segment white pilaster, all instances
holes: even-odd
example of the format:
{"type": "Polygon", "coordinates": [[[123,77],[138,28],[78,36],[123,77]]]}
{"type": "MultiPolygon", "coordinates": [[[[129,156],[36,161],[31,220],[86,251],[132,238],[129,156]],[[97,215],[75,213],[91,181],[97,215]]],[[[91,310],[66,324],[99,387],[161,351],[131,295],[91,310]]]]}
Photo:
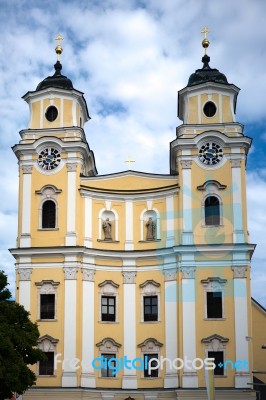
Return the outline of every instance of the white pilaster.
{"type": "Polygon", "coordinates": [[[64,359],[65,361],[63,370],[62,383],[62,387],[77,387],[77,372],[75,368],[73,360],[77,359],[76,348],[76,309],[77,305],[76,302],[77,298],[76,287],[76,283],[77,267],[64,267],[65,279],[65,288],[64,311],[64,359]]]}
{"type": "MultiPolygon", "coordinates": [[[[182,267],[182,296],[183,318],[183,359],[187,358],[189,360],[193,361],[196,357],[196,330],[195,307],[195,267],[191,266],[182,267]]],[[[196,372],[191,366],[191,370],[184,365],[182,381],[182,388],[198,388],[198,377],[196,372]]]]}
{"type": "Polygon", "coordinates": [[[231,162],[233,189],[232,193],[233,195],[233,213],[234,235],[234,243],[242,243],[245,241],[243,227],[242,201],[241,172],[241,159],[232,159],[231,162]]]}
{"type": "Polygon", "coordinates": [[[127,201],[125,203],[126,221],[126,225],[125,229],[126,229],[125,249],[126,250],[134,250],[133,237],[133,205],[132,201],[127,201]]]}
{"type": "Polygon", "coordinates": [[[167,197],[166,198],[166,243],[166,247],[170,247],[175,245],[174,228],[174,198],[173,196],[169,196],[167,197]]]}
{"type": "MultiPolygon", "coordinates": [[[[165,284],[164,282],[165,289],[165,357],[173,360],[178,357],[178,352],[177,345],[178,341],[177,318],[177,304],[178,300],[177,293],[176,274],[176,270],[165,270],[165,284]]],[[[164,388],[173,388],[179,386],[177,372],[175,369],[170,368],[169,363],[166,363],[166,366],[164,382],[164,388]]]]}
{"type": "Polygon", "coordinates": [[[236,368],[235,377],[235,388],[246,388],[248,387],[247,383],[250,382],[251,378],[250,371],[245,368],[243,361],[249,362],[249,347],[248,318],[248,303],[247,294],[246,271],[246,266],[241,266],[239,267],[232,267],[234,274],[234,304],[235,326],[235,336],[236,360],[242,360],[241,368],[236,368]]]}
{"type": "Polygon", "coordinates": [[[182,186],[183,218],[183,224],[182,243],[183,245],[193,244],[192,221],[192,202],[191,179],[191,170],[192,160],[181,160],[182,172],[182,186]]]}
{"type": "Polygon", "coordinates": [[[84,237],[84,246],[87,247],[92,247],[92,199],[86,196],[84,200],[85,208],[84,212],[85,218],[84,225],[85,223],[84,232],[85,236],[84,237]]]}
{"type": "Polygon", "coordinates": [[[20,247],[31,247],[31,237],[30,233],[31,217],[31,180],[32,166],[30,165],[24,165],[22,166],[23,176],[22,199],[22,231],[20,241],[20,247]]]}
{"type": "Polygon", "coordinates": [[[30,305],[31,285],[31,280],[30,276],[32,272],[32,268],[19,268],[18,272],[19,274],[19,304],[20,304],[24,307],[26,311],[30,312],[30,305]]]}
{"type": "Polygon", "coordinates": [[[83,289],[82,312],[82,368],[81,383],[81,387],[86,387],[95,388],[96,384],[94,370],[91,363],[95,356],[94,355],[94,274],[94,270],[82,268],[83,278],[83,289]]]}
{"type": "MultiPolygon", "coordinates": [[[[133,271],[122,272],[124,280],[124,356],[127,356],[127,358],[133,360],[136,356],[136,300],[135,298],[136,294],[135,281],[136,273],[137,272],[133,271]]],[[[137,378],[135,369],[124,369],[124,374],[122,380],[122,389],[137,389],[137,378]]]]}
{"type": "Polygon", "coordinates": [[[65,242],[65,246],[76,246],[76,174],[77,164],[67,164],[68,173],[67,174],[68,178],[67,199],[67,232],[65,242]]]}

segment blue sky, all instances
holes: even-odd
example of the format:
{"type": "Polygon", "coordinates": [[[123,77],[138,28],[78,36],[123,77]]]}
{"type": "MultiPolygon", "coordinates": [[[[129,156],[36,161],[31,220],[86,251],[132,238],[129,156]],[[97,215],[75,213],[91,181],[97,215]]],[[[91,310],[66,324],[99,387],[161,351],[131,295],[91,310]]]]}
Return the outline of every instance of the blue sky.
{"type": "Polygon", "coordinates": [[[86,126],[87,139],[95,154],[98,172],[102,174],[115,172],[127,169],[124,161],[130,155],[135,161],[134,168],[141,171],[161,173],[169,173],[169,142],[175,138],[175,127],[182,123],[177,118],[177,91],[186,86],[190,74],[202,66],[201,29],[207,25],[209,30],[211,66],[217,68],[227,76],[228,81],[241,88],[238,99],[237,120],[245,125],[245,134],[253,138],[253,144],[247,164],[247,186],[250,241],[257,244],[252,265],[252,295],[266,307],[266,243],[264,229],[266,222],[266,162],[266,122],[266,31],[265,26],[266,2],[257,0],[225,0],[221,1],[197,0],[149,0],[145,1],[117,0],[94,1],[88,0],[59,1],[0,0],[1,11],[0,16],[0,77],[1,81],[0,100],[0,158],[2,165],[0,188],[2,194],[0,204],[0,253],[1,267],[7,271],[12,290],[14,286],[14,269],[13,260],[7,249],[15,246],[17,230],[17,198],[18,176],[16,159],[11,150],[11,146],[18,142],[20,130],[28,127],[28,106],[21,98],[28,90],[34,90],[40,81],[53,73],[55,37],[60,32],[64,38],[62,61],[64,74],[71,78],[75,88],[84,92],[92,120],[86,126]]]}

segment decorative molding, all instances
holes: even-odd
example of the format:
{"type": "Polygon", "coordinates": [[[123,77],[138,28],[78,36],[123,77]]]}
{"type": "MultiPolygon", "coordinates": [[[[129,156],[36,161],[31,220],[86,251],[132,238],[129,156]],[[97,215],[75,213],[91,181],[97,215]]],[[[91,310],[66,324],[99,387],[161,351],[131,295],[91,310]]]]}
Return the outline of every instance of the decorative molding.
{"type": "Polygon", "coordinates": [[[30,281],[30,276],[32,272],[32,268],[20,268],[22,269],[18,269],[19,277],[20,281],[30,281]]]}
{"type": "Polygon", "coordinates": [[[235,266],[237,267],[232,267],[233,272],[234,274],[234,278],[246,278],[246,274],[247,268],[246,266],[235,266]]]}
{"type": "Polygon", "coordinates": [[[150,351],[154,351],[154,348],[157,347],[161,347],[164,345],[158,341],[154,338],[148,338],[142,342],[137,346],[143,350],[141,351],[146,351],[144,350],[150,351]]]}
{"type": "Polygon", "coordinates": [[[174,281],[176,280],[176,276],[177,272],[176,269],[170,269],[172,270],[168,269],[170,270],[164,270],[164,280],[165,282],[170,281],[174,281]]]}
{"type": "Polygon", "coordinates": [[[87,281],[94,282],[94,280],[95,270],[93,269],[82,268],[81,271],[82,269],[82,279],[83,281],[87,281]]]}
{"type": "Polygon", "coordinates": [[[65,275],[65,280],[75,280],[77,278],[77,274],[78,268],[76,267],[65,267],[63,268],[65,275]]]}
{"type": "Polygon", "coordinates": [[[96,346],[100,348],[100,351],[107,351],[111,352],[114,351],[118,351],[116,350],[122,346],[122,345],[117,342],[113,339],[109,337],[102,339],[101,341],[96,344],[96,346]]]}
{"type": "Polygon", "coordinates": [[[32,167],[33,169],[32,165],[22,165],[22,168],[23,174],[31,174],[32,172],[32,167]]]}
{"type": "Polygon", "coordinates": [[[135,278],[137,274],[135,271],[129,271],[125,272],[122,272],[123,278],[124,278],[124,282],[122,283],[127,284],[134,284],[135,282],[135,278]]]}
{"type": "Polygon", "coordinates": [[[153,280],[146,280],[146,281],[138,286],[141,288],[147,287],[146,286],[151,284],[152,285],[158,287],[160,287],[160,283],[158,283],[153,280]]]}
{"type": "Polygon", "coordinates": [[[44,335],[37,340],[38,348],[45,352],[54,351],[56,350],[56,344],[57,344],[59,340],[54,338],[49,335],[44,335]]]}
{"type": "Polygon", "coordinates": [[[77,169],[77,165],[79,164],[75,163],[68,163],[66,164],[68,172],[75,172],[77,169]]]}
{"type": "Polygon", "coordinates": [[[182,169],[191,169],[192,164],[192,160],[181,160],[181,163],[182,169]]]}
{"type": "Polygon", "coordinates": [[[197,189],[201,191],[205,191],[209,193],[213,192],[213,188],[215,188],[217,190],[223,190],[227,188],[227,186],[219,183],[217,180],[209,180],[204,183],[204,184],[197,186],[197,189]]]}
{"type": "Polygon", "coordinates": [[[214,334],[210,336],[202,339],[201,342],[205,344],[206,351],[207,350],[212,351],[223,351],[226,347],[226,343],[230,340],[217,334],[214,334]]]}
{"type": "Polygon", "coordinates": [[[207,278],[209,279],[201,280],[201,282],[205,288],[211,291],[221,290],[226,283],[227,281],[226,279],[222,279],[218,277],[211,277],[207,278]]]}
{"type": "Polygon", "coordinates": [[[196,267],[194,266],[187,266],[185,267],[181,267],[182,277],[182,279],[194,279],[195,277],[195,273],[196,267]]]}
{"type": "Polygon", "coordinates": [[[48,184],[48,185],[43,186],[40,190],[36,190],[35,193],[39,195],[44,195],[42,196],[49,198],[47,197],[52,197],[52,195],[61,193],[62,191],[62,190],[57,188],[56,186],[48,184]]]}
{"type": "Polygon", "coordinates": [[[241,161],[243,160],[239,159],[234,159],[230,160],[231,162],[231,167],[233,168],[237,168],[241,167],[241,161]]]}
{"type": "Polygon", "coordinates": [[[98,284],[99,287],[102,287],[106,285],[110,285],[117,289],[119,286],[119,284],[117,284],[111,280],[106,280],[98,284]]]}

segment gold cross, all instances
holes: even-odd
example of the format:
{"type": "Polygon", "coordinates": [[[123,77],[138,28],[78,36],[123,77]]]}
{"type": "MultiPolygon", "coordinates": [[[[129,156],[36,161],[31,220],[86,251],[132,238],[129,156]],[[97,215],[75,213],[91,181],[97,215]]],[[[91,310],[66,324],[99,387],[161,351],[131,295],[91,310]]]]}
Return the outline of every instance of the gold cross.
{"type": "Polygon", "coordinates": [[[58,43],[55,49],[55,51],[57,55],[58,61],[60,61],[60,57],[63,51],[63,49],[61,45],[62,40],[63,42],[63,38],[59,33],[55,39],[57,42],[58,43]]]}
{"type": "Polygon", "coordinates": [[[210,32],[207,27],[204,27],[201,31],[201,33],[205,34],[204,35],[204,39],[208,38],[207,37],[207,34],[210,32]]]}
{"type": "Polygon", "coordinates": [[[128,167],[130,170],[131,164],[132,163],[136,162],[135,161],[134,159],[133,161],[129,155],[128,160],[123,161],[126,163],[128,163],[128,167]]]}

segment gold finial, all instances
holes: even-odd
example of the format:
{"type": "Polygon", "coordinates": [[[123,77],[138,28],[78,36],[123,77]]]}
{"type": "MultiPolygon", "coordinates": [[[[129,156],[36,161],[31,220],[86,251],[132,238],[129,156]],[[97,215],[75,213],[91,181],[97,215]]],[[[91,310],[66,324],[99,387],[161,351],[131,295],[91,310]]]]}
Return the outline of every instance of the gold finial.
{"type": "Polygon", "coordinates": [[[201,34],[202,33],[204,34],[204,38],[202,42],[202,45],[205,50],[205,54],[206,56],[206,51],[209,46],[210,43],[207,37],[207,34],[210,32],[207,27],[205,27],[201,30],[201,34]]]}
{"type": "Polygon", "coordinates": [[[135,161],[134,159],[133,161],[129,155],[128,160],[123,161],[126,163],[128,163],[128,169],[130,169],[131,165],[131,163],[134,163],[135,161]]]}
{"type": "Polygon", "coordinates": [[[63,51],[63,49],[61,45],[62,40],[63,42],[63,38],[59,33],[55,39],[58,43],[58,44],[55,49],[55,51],[57,55],[57,60],[60,61],[60,57],[63,51]]]}

